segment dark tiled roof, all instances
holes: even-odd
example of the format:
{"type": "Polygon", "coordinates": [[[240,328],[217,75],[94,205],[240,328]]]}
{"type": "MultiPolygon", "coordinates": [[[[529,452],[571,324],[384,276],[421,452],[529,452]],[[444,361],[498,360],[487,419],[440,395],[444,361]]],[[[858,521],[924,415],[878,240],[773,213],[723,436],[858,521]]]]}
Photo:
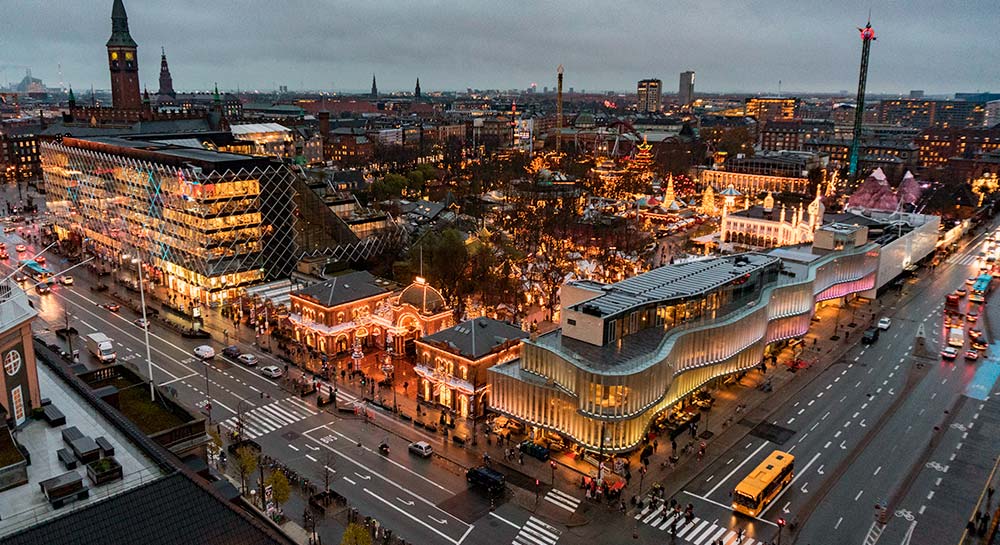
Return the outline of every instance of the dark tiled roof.
{"type": "Polygon", "coordinates": [[[420,340],[429,344],[444,344],[459,352],[462,356],[472,360],[479,359],[493,351],[495,347],[513,339],[527,338],[528,334],[520,329],[505,322],[484,317],[460,323],[455,326],[421,338],[420,340]]]}
{"type": "Polygon", "coordinates": [[[75,511],[46,523],[3,538],[0,542],[6,545],[97,545],[139,543],[146,545],[180,545],[195,544],[285,545],[292,543],[267,534],[182,474],[177,473],[75,511]]]}
{"type": "Polygon", "coordinates": [[[304,295],[316,300],[325,307],[332,307],[391,291],[389,284],[379,284],[376,277],[367,271],[354,271],[308,287],[295,293],[304,295]]]}

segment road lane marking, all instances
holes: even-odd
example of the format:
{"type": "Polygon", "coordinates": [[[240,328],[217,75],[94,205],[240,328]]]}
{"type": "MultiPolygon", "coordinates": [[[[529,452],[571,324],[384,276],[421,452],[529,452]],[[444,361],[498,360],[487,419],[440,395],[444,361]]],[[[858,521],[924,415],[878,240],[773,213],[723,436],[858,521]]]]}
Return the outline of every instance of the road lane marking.
{"type": "MultiPolygon", "coordinates": [[[[386,500],[379,495],[367,488],[363,488],[364,492],[365,492],[381,502],[428,529],[443,538],[456,545],[460,544],[460,541],[452,538],[435,527],[425,522],[421,519],[402,509],[393,503],[386,500]]],[[[435,519],[433,520],[437,521],[440,519],[435,519]]]]}
{"type": "Polygon", "coordinates": [[[882,468],[882,466],[878,466],[874,472],[873,475],[878,475],[878,474],[882,468]]]}
{"type": "Polygon", "coordinates": [[[737,471],[753,457],[758,453],[769,443],[765,441],[752,453],[747,457],[713,487],[705,496],[710,496],[725,482],[737,471]]]}
{"type": "Polygon", "coordinates": [[[515,528],[516,529],[520,529],[521,527],[515,523],[499,515],[492,511],[490,511],[489,514],[494,517],[507,524],[515,528]]]}
{"type": "Polygon", "coordinates": [[[293,450],[297,452],[299,452],[299,449],[293,445],[292,444],[288,444],[288,447],[293,450]]]}
{"type": "Polygon", "coordinates": [[[843,517],[840,517],[836,523],[834,527],[834,529],[839,529],[839,527],[843,520],[843,517]]]}
{"type": "Polygon", "coordinates": [[[863,493],[863,490],[860,490],[856,496],[855,495],[854,501],[856,501],[860,498],[863,493]]]}
{"type": "MultiPolygon", "coordinates": [[[[711,504],[715,505],[724,509],[728,512],[732,511],[732,505],[723,504],[707,497],[696,494],[687,490],[683,490],[682,492],[690,496],[694,497],[711,504]]],[[[776,523],[758,516],[754,519],[774,527],[778,527],[776,523]]]]}
{"type": "Polygon", "coordinates": [[[165,382],[158,384],[161,386],[168,385],[172,383],[185,380],[193,377],[198,376],[198,373],[193,373],[180,377],[175,378],[165,382]]]}
{"type": "Polygon", "coordinates": [[[353,480],[345,476],[341,477],[346,481],[353,485],[354,485],[358,484],[353,480]]]}

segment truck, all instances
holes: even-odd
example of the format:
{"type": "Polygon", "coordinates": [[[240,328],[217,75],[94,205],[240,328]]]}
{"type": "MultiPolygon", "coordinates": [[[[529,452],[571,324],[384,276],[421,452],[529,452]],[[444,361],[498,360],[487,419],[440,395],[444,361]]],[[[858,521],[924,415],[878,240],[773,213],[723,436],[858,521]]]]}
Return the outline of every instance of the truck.
{"type": "Polygon", "coordinates": [[[84,340],[89,351],[103,363],[110,363],[116,361],[116,353],[111,339],[102,333],[96,332],[84,336],[84,340]]]}
{"type": "Polygon", "coordinates": [[[964,329],[961,327],[953,327],[949,330],[948,335],[947,344],[954,347],[961,348],[964,346],[964,329]]]}

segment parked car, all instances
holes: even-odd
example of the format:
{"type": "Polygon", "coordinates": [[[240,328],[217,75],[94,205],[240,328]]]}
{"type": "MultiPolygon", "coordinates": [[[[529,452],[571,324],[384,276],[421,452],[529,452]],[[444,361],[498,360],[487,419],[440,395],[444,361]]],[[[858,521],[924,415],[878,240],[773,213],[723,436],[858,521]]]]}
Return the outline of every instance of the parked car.
{"type": "Polygon", "coordinates": [[[246,354],[240,354],[236,359],[242,364],[249,367],[256,366],[259,360],[254,354],[244,353],[246,354]]]}
{"type": "Polygon", "coordinates": [[[280,378],[283,374],[282,369],[277,366],[272,365],[268,366],[260,367],[260,373],[265,376],[271,378],[280,378]]]}
{"type": "Polygon", "coordinates": [[[224,348],[222,352],[225,357],[232,359],[236,359],[241,355],[241,351],[236,345],[231,345],[224,348]]]}
{"type": "Polygon", "coordinates": [[[492,492],[495,492],[503,489],[506,483],[505,476],[497,471],[484,466],[480,466],[469,469],[466,476],[469,483],[475,486],[480,486],[485,488],[492,492]]]}
{"type": "Polygon", "coordinates": [[[524,453],[536,458],[541,461],[546,461],[549,459],[550,453],[549,449],[535,443],[530,440],[525,440],[519,444],[519,450],[524,453]]]}
{"type": "Polygon", "coordinates": [[[888,330],[891,326],[891,319],[887,317],[882,317],[878,322],[877,327],[881,330],[888,330]]]}
{"type": "Polygon", "coordinates": [[[194,355],[200,359],[205,360],[214,358],[215,354],[215,349],[208,345],[201,345],[196,347],[195,347],[193,351],[194,355]]]}
{"type": "Polygon", "coordinates": [[[953,360],[957,358],[958,354],[958,349],[954,347],[948,346],[941,351],[941,358],[948,360],[953,360]]]}
{"type": "Polygon", "coordinates": [[[969,360],[973,361],[978,360],[979,356],[979,352],[978,351],[973,349],[974,350],[969,350],[965,352],[964,357],[965,360],[969,360]]]}
{"type": "Polygon", "coordinates": [[[409,452],[425,458],[430,457],[433,453],[433,449],[431,445],[424,441],[417,441],[409,444],[408,448],[409,452]]]}

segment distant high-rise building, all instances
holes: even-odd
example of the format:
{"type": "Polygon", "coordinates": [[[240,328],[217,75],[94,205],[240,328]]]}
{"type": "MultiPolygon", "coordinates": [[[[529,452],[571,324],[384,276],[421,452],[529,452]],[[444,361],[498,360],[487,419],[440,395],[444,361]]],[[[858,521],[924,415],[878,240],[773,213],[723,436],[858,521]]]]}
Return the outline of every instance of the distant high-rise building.
{"type": "Polygon", "coordinates": [[[637,87],[637,110],[640,112],[659,112],[661,107],[662,83],[660,79],[643,79],[638,82],[637,87]]]}
{"type": "Polygon", "coordinates": [[[909,98],[923,98],[925,95],[925,91],[923,90],[910,90],[909,94],[909,98]]]}
{"type": "Polygon", "coordinates": [[[139,110],[143,107],[138,80],[137,45],[130,35],[127,14],[122,0],[114,0],[112,15],[112,34],[106,45],[108,53],[113,107],[118,110],[139,110]]]}
{"type": "Polygon", "coordinates": [[[165,49],[161,48],[161,63],[159,79],[159,88],[157,95],[161,97],[176,97],[176,94],[172,86],[172,77],[170,72],[165,54],[165,49]]]}
{"type": "Polygon", "coordinates": [[[377,87],[375,74],[373,72],[373,75],[370,95],[372,99],[377,99],[378,97],[378,89],[377,87]]]}
{"type": "Polygon", "coordinates": [[[694,98],[695,78],[695,71],[685,71],[680,74],[678,97],[678,101],[681,106],[686,106],[693,102],[694,98]]]}

